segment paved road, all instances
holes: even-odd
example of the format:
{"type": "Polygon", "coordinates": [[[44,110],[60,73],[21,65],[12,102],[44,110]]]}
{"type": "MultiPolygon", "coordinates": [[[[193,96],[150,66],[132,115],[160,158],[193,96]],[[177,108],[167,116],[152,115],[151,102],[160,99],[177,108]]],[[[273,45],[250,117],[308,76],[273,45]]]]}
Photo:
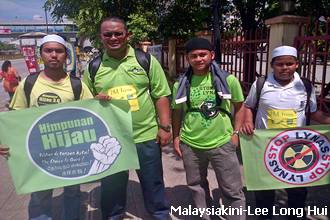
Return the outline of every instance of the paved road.
{"type": "MultiPolygon", "coordinates": [[[[166,189],[166,194],[171,205],[176,208],[180,206],[187,209],[192,202],[189,190],[186,185],[184,169],[182,163],[173,153],[171,145],[163,148],[163,156],[164,178],[166,189]]],[[[14,190],[5,160],[1,157],[0,160],[0,220],[23,220],[27,219],[27,207],[29,199],[29,195],[17,195],[14,190]]],[[[150,216],[146,212],[143,204],[142,195],[138,179],[135,172],[130,172],[130,179],[129,177],[126,220],[134,219],[151,220],[150,216]]],[[[81,187],[82,191],[81,220],[100,220],[100,190],[99,183],[94,183],[90,184],[83,184],[81,187]]],[[[330,190],[328,186],[317,187],[309,188],[307,206],[328,207],[328,216],[309,216],[308,219],[315,220],[330,220],[330,190]]],[[[53,206],[54,220],[61,220],[60,216],[62,211],[60,207],[62,199],[62,189],[56,189],[53,198],[53,206]]],[[[211,192],[215,201],[219,201],[220,194],[217,185],[215,176],[212,167],[209,170],[209,181],[211,192]]],[[[276,195],[277,198],[276,207],[285,207],[286,199],[284,191],[279,191],[276,195]]],[[[247,205],[251,207],[253,211],[255,207],[254,197],[252,192],[245,191],[247,205]]],[[[200,219],[192,216],[183,216],[173,212],[173,219],[194,220],[200,219]]],[[[273,220],[287,220],[286,216],[277,216],[273,220]]],[[[256,220],[256,216],[247,216],[247,220],[256,220]]]]}

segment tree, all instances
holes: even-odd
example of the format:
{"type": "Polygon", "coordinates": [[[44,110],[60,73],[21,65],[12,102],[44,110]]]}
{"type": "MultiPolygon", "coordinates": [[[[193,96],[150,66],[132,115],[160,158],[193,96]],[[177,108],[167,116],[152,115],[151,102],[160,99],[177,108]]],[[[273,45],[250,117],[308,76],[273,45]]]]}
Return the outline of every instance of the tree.
{"type": "Polygon", "coordinates": [[[72,0],[47,0],[45,4],[45,8],[51,11],[53,17],[60,21],[64,15],[72,19],[77,23],[79,30],[79,34],[90,38],[95,41],[97,40],[99,24],[103,17],[112,16],[118,16],[129,22],[130,29],[135,36],[146,37],[141,34],[146,33],[150,36],[161,38],[167,38],[171,36],[175,36],[181,38],[186,38],[192,36],[197,31],[201,30],[204,24],[208,24],[211,18],[209,4],[210,0],[201,0],[197,1],[193,0],[144,0],[146,1],[138,0],[134,1],[126,0],[84,0],[80,1],[72,0]],[[144,32],[138,31],[143,28],[144,32]],[[157,31],[154,30],[156,26],[157,31]]]}
{"type": "Polygon", "coordinates": [[[165,38],[174,37],[185,39],[194,35],[196,32],[201,30],[210,23],[211,19],[210,0],[198,0],[200,1],[192,0],[184,0],[168,1],[157,1],[157,11],[159,23],[159,27],[160,35],[165,38]]]}
{"type": "Polygon", "coordinates": [[[257,29],[264,27],[264,20],[272,15],[275,10],[278,9],[277,5],[277,1],[271,0],[249,0],[245,1],[237,0],[233,0],[232,2],[235,7],[234,14],[241,22],[240,29],[243,33],[244,40],[248,42],[243,49],[243,78],[245,83],[251,84],[255,80],[256,70],[256,63],[257,59],[255,55],[252,51],[254,50],[255,46],[253,42],[257,36],[256,33],[257,29]]]}
{"type": "Polygon", "coordinates": [[[0,40],[0,51],[12,50],[16,49],[15,46],[15,45],[4,43],[6,42],[1,42],[0,40]]]}
{"type": "Polygon", "coordinates": [[[136,46],[139,42],[144,41],[149,41],[157,36],[157,26],[156,21],[152,19],[154,17],[152,13],[148,12],[144,14],[140,14],[134,13],[129,15],[127,24],[129,29],[133,34],[130,39],[131,44],[136,46]]]}
{"type": "Polygon", "coordinates": [[[66,16],[71,19],[74,20],[78,27],[79,31],[78,35],[90,38],[97,46],[100,46],[99,37],[98,39],[99,28],[101,20],[105,17],[112,16],[117,16],[123,18],[124,20],[128,20],[129,15],[140,12],[142,14],[148,11],[141,11],[141,8],[151,8],[152,1],[147,1],[137,0],[133,1],[127,0],[84,0],[80,1],[72,0],[47,0],[44,6],[47,10],[51,11],[51,14],[54,19],[60,22],[64,16],[66,16]]]}
{"type": "MultiPolygon", "coordinates": [[[[232,12],[235,17],[241,22],[239,29],[246,33],[244,36],[245,40],[254,40],[256,30],[265,27],[265,21],[269,18],[277,16],[282,14],[281,11],[280,5],[278,0],[233,0],[232,2],[235,8],[232,12]]],[[[317,19],[321,16],[329,17],[330,13],[330,4],[329,0],[296,0],[295,3],[296,9],[292,14],[296,15],[313,17],[313,19],[317,19]]],[[[248,70],[255,70],[256,57],[251,53],[244,53],[244,81],[250,83],[254,80],[254,71],[248,74],[248,70]]],[[[248,43],[246,48],[250,47],[248,43]]]]}
{"type": "Polygon", "coordinates": [[[312,0],[296,0],[296,9],[295,14],[303,16],[311,16],[317,18],[321,17],[322,16],[329,17],[330,15],[330,1],[328,0],[316,0],[318,1],[312,0]]]}

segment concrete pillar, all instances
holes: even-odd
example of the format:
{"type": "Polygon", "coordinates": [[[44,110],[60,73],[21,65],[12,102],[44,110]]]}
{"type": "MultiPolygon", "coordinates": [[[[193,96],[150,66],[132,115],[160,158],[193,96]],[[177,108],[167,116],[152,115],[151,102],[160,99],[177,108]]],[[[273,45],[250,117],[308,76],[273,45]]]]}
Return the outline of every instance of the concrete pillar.
{"type": "MultiPolygon", "coordinates": [[[[307,17],[296,16],[292,15],[281,15],[283,16],[279,16],[272,18],[266,20],[265,23],[270,26],[269,47],[269,57],[271,60],[271,53],[273,49],[279,46],[285,45],[289,46],[293,46],[295,37],[299,35],[299,26],[302,24],[307,23],[308,19],[307,17]]],[[[270,64],[268,64],[270,70],[270,64]]]]}
{"type": "Polygon", "coordinates": [[[170,39],[168,43],[168,59],[169,77],[171,78],[175,76],[176,74],[176,39],[174,38],[172,39],[170,39]]]}

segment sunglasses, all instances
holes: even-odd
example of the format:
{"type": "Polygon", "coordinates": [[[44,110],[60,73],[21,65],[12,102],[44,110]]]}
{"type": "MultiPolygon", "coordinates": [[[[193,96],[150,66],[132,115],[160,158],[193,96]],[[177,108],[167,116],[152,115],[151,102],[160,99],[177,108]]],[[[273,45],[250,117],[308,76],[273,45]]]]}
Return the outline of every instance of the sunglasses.
{"type": "Polygon", "coordinates": [[[105,37],[109,37],[109,38],[114,36],[114,37],[118,38],[116,37],[120,37],[124,36],[125,33],[123,32],[104,32],[102,35],[105,37]]]}

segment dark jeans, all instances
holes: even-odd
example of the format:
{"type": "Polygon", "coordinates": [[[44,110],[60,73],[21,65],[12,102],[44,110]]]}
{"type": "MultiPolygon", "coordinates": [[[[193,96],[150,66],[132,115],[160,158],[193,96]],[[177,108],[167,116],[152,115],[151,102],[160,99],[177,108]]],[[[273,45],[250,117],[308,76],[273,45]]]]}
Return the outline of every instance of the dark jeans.
{"type": "MultiPolygon", "coordinates": [[[[154,219],[164,220],[169,218],[169,206],[165,196],[165,191],[163,177],[163,172],[160,146],[153,140],[136,144],[140,166],[140,170],[136,170],[141,184],[145,206],[148,212],[152,215],[154,219]]],[[[101,206],[103,219],[120,219],[124,216],[126,203],[126,197],[128,178],[128,171],[124,171],[104,178],[101,182],[101,206]]]]}
{"type": "MultiPolygon", "coordinates": [[[[267,216],[260,216],[260,219],[271,219],[272,217],[272,212],[275,200],[275,190],[264,190],[262,191],[255,191],[256,203],[256,207],[261,208],[267,208],[269,211],[267,216]]],[[[303,187],[301,188],[294,188],[286,189],[286,190],[288,197],[288,207],[291,208],[305,208],[305,203],[307,195],[307,189],[303,187]]],[[[293,220],[300,219],[306,219],[306,214],[304,211],[304,216],[300,218],[292,215],[288,216],[288,219],[293,220]]]]}
{"type": "MultiPolygon", "coordinates": [[[[52,200],[53,200],[52,196],[53,190],[47,190],[31,193],[31,198],[28,206],[29,220],[47,220],[52,219],[52,200]]],[[[74,185],[72,186],[68,186],[64,187],[63,197],[63,201],[61,204],[63,207],[63,211],[61,219],[66,220],[76,220],[80,219],[80,185],[74,185]]]]}

